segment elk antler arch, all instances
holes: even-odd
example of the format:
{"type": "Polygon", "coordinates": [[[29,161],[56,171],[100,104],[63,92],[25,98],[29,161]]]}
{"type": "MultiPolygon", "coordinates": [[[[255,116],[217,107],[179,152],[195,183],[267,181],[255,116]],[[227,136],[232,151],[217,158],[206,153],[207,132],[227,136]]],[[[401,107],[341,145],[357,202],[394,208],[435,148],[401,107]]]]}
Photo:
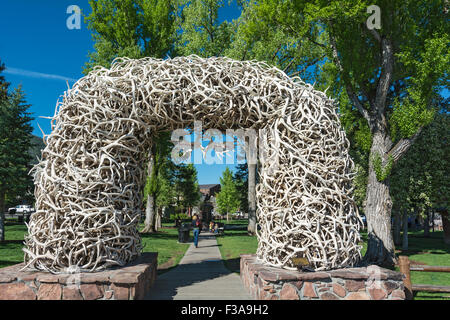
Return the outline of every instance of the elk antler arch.
{"type": "Polygon", "coordinates": [[[31,216],[25,250],[25,266],[50,272],[97,271],[113,265],[123,265],[138,257],[142,248],[137,226],[140,215],[141,189],[145,180],[143,166],[146,151],[152,145],[152,137],[159,131],[186,127],[196,120],[201,120],[204,128],[269,128],[273,133],[267,140],[267,152],[278,157],[276,168],[271,162],[262,163],[260,169],[260,182],[257,187],[257,215],[259,223],[257,256],[269,265],[291,269],[296,267],[292,258],[300,256],[307,258],[314,269],[321,270],[354,265],[360,259],[359,232],[361,221],[351,194],[351,183],[353,164],[348,154],[349,143],[340,125],[332,100],[298,78],[291,78],[278,69],[256,61],[237,61],[226,58],[204,58],[189,56],[163,60],[148,58],[134,60],[123,58],[116,60],[110,69],[98,67],[81,79],[66,92],[52,121],[52,131],[47,139],[40,163],[35,168],[35,191],[37,211],[31,216]]]}

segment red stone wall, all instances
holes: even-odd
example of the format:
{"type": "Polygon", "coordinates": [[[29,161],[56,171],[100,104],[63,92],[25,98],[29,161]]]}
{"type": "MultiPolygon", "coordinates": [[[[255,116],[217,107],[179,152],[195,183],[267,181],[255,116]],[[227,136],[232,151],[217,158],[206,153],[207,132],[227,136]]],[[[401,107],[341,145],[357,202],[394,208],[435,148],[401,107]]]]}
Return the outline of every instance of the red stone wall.
{"type": "Polygon", "coordinates": [[[357,268],[351,268],[320,272],[307,272],[291,271],[267,266],[258,260],[255,255],[241,255],[240,274],[244,285],[252,297],[258,300],[405,300],[403,280],[403,274],[375,266],[357,268]]]}
{"type": "Polygon", "coordinates": [[[31,272],[19,271],[24,266],[22,264],[0,269],[0,300],[120,300],[142,300],[153,284],[156,278],[157,262],[157,253],[143,253],[141,257],[133,263],[127,266],[94,273],[61,274],[57,275],[44,272],[31,272]]]}

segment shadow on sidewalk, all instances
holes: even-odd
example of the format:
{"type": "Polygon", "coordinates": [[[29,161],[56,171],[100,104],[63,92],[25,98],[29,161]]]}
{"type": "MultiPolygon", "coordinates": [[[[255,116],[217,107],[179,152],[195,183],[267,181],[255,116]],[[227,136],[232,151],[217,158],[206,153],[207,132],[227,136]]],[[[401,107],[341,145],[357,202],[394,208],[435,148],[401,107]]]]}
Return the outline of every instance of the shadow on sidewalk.
{"type": "MultiPolygon", "coordinates": [[[[209,244],[202,245],[200,240],[199,247],[189,251],[189,258],[196,259],[196,255],[205,255],[199,263],[184,263],[165,270],[163,274],[158,275],[157,280],[146,297],[146,300],[173,300],[176,295],[179,294],[179,290],[196,284],[202,282],[213,280],[211,284],[213,293],[221,295],[220,290],[224,288],[224,283],[229,283],[228,279],[218,279],[232,274],[225,266],[223,260],[213,256],[209,259],[206,253],[201,251],[202,248],[219,247],[218,243],[213,245],[209,244]],[[214,280],[218,281],[216,289],[214,280]]],[[[215,235],[200,234],[201,240],[210,239],[215,239],[215,235]]],[[[206,291],[205,294],[210,291],[209,284],[205,284],[206,291]]],[[[195,291],[198,292],[198,286],[195,291]]]]}

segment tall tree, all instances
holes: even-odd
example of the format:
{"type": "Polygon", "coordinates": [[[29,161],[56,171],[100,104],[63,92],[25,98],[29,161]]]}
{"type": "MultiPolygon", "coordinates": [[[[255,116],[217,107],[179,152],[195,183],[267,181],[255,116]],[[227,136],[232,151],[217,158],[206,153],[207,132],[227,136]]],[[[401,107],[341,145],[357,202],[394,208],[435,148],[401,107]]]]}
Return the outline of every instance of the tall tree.
{"type": "MultiPolygon", "coordinates": [[[[10,83],[6,82],[5,77],[1,74],[6,68],[4,64],[0,62],[0,148],[2,148],[1,146],[6,143],[6,135],[7,121],[6,116],[8,100],[8,90],[10,83]]],[[[5,205],[4,206],[5,197],[0,189],[0,241],[4,241],[5,237],[4,233],[5,205]]],[[[0,176],[0,184],[3,184],[3,179],[7,179],[6,174],[4,178],[0,176]]],[[[0,173],[5,169],[1,169],[4,165],[4,164],[0,164],[0,173]]]]}
{"type": "Polygon", "coordinates": [[[161,132],[156,137],[151,149],[149,152],[147,172],[147,182],[144,191],[144,199],[146,199],[146,216],[144,229],[142,231],[143,233],[156,232],[161,218],[161,209],[170,203],[170,193],[167,189],[171,184],[173,179],[170,172],[174,170],[174,165],[171,161],[170,156],[173,145],[171,141],[169,132],[161,132]]]}
{"type": "MultiPolygon", "coordinates": [[[[450,115],[446,112],[440,112],[436,114],[433,122],[429,125],[425,127],[416,142],[399,162],[395,171],[392,176],[391,183],[394,205],[407,215],[406,211],[413,215],[419,212],[425,219],[428,213],[433,209],[440,212],[444,221],[449,208],[448,195],[450,191],[450,178],[448,172],[448,168],[450,165],[450,146],[448,138],[450,134],[450,115]]],[[[444,241],[450,244],[450,229],[444,228],[444,241]]]]}
{"type": "Polygon", "coordinates": [[[243,163],[245,164],[239,164],[236,166],[236,170],[233,176],[233,179],[235,183],[240,203],[240,209],[244,212],[248,212],[248,205],[249,207],[248,198],[248,167],[247,163],[243,163]]]}
{"type": "Polygon", "coordinates": [[[339,101],[340,118],[352,118],[354,127],[366,133],[370,138],[370,148],[368,154],[368,175],[365,213],[367,218],[369,239],[365,262],[391,267],[395,264],[394,246],[391,233],[391,202],[389,176],[393,167],[415,141],[423,126],[431,121],[433,113],[430,107],[433,97],[441,91],[443,86],[448,86],[448,71],[450,63],[448,26],[444,1],[433,0],[409,1],[363,1],[324,1],[320,0],[306,1],[263,0],[249,3],[249,18],[239,28],[249,35],[261,33],[256,26],[263,25],[275,27],[296,38],[299,43],[308,42],[311,52],[304,52],[305,56],[319,58],[324,54],[325,60],[318,61],[312,69],[318,71],[316,79],[318,87],[323,89],[330,87],[329,93],[339,101]],[[377,5],[381,10],[381,29],[368,28],[366,23],[370,16],[366,11],[370,5],[377,5]]]}
{"type": "Polygon", "coordinates": [[[193,207],[197,205],[201,197],[198,182],[197,175],[197,171],[193,164],[182,164],[176,165],[175,178],[175,189],[177,201],[177,207],[182,210],[187,209],[190,214],[193,207]]]}
{"type": "Polygon", "coordinates": [[[225,5],[225,0],[183,0],[179,3],[182,10],[178,18],[178,29],[179,37],[176,43],[176,54],[185,55],[195,54],[202,57],[220,56],[224,55],[225,50],[229,47],[233,30],[232,25],[226,21],[219,23],[218,14],[219,9],[225,5]]]}
{"type": "MultiPolygon", "coordinates": [[[[30,105],[26,103],[25,96],[20,85],[12,94],[8,95],[6,99],[0,101],[0,241],[4,241],[4,223],[5,201],[6,196],[13,198],[31,192],[32,184],[32,180],[29,174],[31,158],[29,152],[32,145],[31,138],[32,129],[30,122],[32,119],[27,111],[30,105]]],[[[8,86],[3,86],[6,90],[8,86]]]]}
{"type": "Polygon", "coordinates": [[[229,214],[234,211],[238,209],[240,204],[236,187],[233,177],[232,173],[228,167],[227,167],[223,173],[222,177],[220,179],[221,187],[221,191],[217,195],[217,203],[220,214],[226,214],[228,222],[229,218],[229,214]]]}
{"type": "Polygon", "coordinates": [[[254,235],[256,232],[256,178],[257,172],[256,165],[248,165],[246,162],[245,164],[236,165],[236,171],[233,178],[234,178],[235,183],[238,194],[240,205],[241,210],[248,213],[248,217],[249,221],[247,229],[250,235],[254,235]]]}
{"type": "Polygon", "coordinates": [[[98,65],[109,67],[115,58],[125,56],[131,58],[151,57],[160,58],[166,57],[173,49],[176,36],[176,19],[179,1],[173,0],[90,0],[89,3],[93,12],[85,18],[89,29],[93,31],[94,45],[95,51],[89,54],[90,59],[83,70],[86,74],[94,67],[98,65]]]}
{"type": "Polygon", "coordinates": [[[6,69],[5,64],[0,61],[0,102],[3,103],[8,99],[8,91],[10,83],[8,82],[6,82],[5,78],[2,74],[2,72],[6,69]]]}

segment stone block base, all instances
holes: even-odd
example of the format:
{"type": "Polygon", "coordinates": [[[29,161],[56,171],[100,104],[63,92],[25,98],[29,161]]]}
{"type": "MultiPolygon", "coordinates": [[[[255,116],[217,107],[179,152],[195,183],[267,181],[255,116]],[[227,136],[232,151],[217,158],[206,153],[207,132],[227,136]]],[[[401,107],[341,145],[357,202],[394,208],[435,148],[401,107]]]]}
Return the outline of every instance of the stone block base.
{"type": "Polygon", "coordinates": [[[89,273],[61,274],[57,275],[45,272],[25,271],[19,271],[24,266],[22,264],[0,269],[0,300],[121,300],[142,300],[153,284],[156,278],[157,262],[157,253],[143,253],[141,257],[127,266],[112,268],[102,272],[89,273]]]}
{"type": "Polygon", "coordinates": [[[327,271],[309,272],[291,271],[279,268],[271,267],[265,265],[253,255],[241,255],[240,268],[240,275],[244,285],[252,297],[258,300],[405,300],[403,280],[404,274],[375,266],[355,268],[349,268],[327,271]]]}

